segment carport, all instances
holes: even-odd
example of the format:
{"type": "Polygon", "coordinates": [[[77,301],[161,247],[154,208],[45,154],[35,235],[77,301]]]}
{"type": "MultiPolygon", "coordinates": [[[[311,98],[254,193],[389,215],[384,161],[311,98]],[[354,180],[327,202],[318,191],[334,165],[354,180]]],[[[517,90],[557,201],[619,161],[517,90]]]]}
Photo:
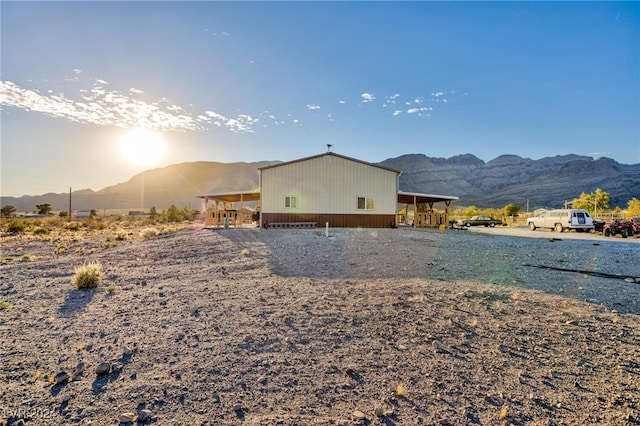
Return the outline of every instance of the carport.
{"type": "Polygon", "coordinates": [[[235,226],[242,226],[242,224],[250,224],[254,221],[252,217],[255,212],[259,211],[260,201],[260,191],[245,191],[243,192],[231,192],[203,195],[197,197],[202,199],[202,210],[205,215],[204,221],[206,226],[220,226],[226,223],[235,226]],[[255,210],[244,206],[244,202],[251,203],[255,203],[255,210]],[[213,208],[209,209],[210,201],[213,208]],[[235,205],[239,202],[239,208],[235,205]]]}
{"type": "Polygon", "coordinates": [[[411,226],[415,227],[439,227],[448,223],[449,211],[449,207],[454,200],[458,200],[458,197],[432,194],[418,193],[398,191],[397,198],[398,203],[403,204],[405,213],[404,218],[398,218],[398,223],[404,223],[409,212],[409,206],[413,205],[414,219],[411,226]],[[434,207],[435,203],[444,203],[444,212],[435,211],[434,207]]]}

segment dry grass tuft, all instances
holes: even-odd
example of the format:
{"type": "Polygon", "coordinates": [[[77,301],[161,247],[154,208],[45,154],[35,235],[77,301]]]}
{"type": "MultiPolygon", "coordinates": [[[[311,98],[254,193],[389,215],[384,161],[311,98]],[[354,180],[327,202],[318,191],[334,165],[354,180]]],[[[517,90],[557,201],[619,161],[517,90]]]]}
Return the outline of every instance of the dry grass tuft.
{"type": "Polygon", "coordinates": [[[425,301],[425,297],[424,294],[417,294],[409,297],[407,298],[408,302],[423,302],[425,301]]]}
{"type": "Polygon", "coordinates": [[[503,405],[501,410],[500,413],[500,419],[503,420],[507,418],[508,416],[508,407],[507,405],[503,405]]]}
{"type": "Polygon", "coordinates": [[[158,236],[160,232],[155,228],[151,227],[146,227],[148,228],[145,228],[140,231],[140,235],[141,237],[146,239],[151,238],[158,236]]]}
{"type": "Polygon", "coordinates": [[[519,292],[515,291],[517,292],[512,293],[511,297],[510,297],[512,301],[525,301],[525,298],[523,294],[519,292]]]}
{"type": "Polygon", "coordinates": [[[0,300],[0,310],[3,310],[8,309],[12,306],[9,303],[1,299],[0,300]]]}
{"type": "Polygon", "coordinates": [[[96,262],[92,263],[85,264],[75,269],[75,274],[73,278],[73,283],[75,287],[79,289],[96,288],[99,284],[102,278],[101,264],[96,262]]]}
{"type": "Polygon", "coordinates": [[[250,253],[248,249],[247,250],[246,248],[241,251],[241,255],[245,257],[249,256],[250,253]]]}
{"type": "Polygon", "coordinates": [[[406,397],[407,393],[406,387],[402,384],[398,384],[395,392],[397,397],[406,397]]]}

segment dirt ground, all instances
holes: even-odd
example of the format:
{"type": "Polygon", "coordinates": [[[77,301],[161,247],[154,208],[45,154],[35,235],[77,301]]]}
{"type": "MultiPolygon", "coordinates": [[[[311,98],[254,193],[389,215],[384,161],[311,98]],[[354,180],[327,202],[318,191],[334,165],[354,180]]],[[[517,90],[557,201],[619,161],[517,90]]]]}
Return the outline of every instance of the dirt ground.
{"type": "Polygon", "coordinates": [[[0,277],[0,299],[10,306],[0,310],[0,423],[38,425],[77,424],[244,425],[640,425],[640,245],[631,242],[575,240],[550,233],[546,238],[526,238],[476,232],[399,229],[370,230],[332,229],[328,238],[322,230],[206,229],[194,226],[145,240],[132,234],[113,245],[104,244],[104,236],[77,237],[61,251],[57,242],[19,237],[3,238],[0,277]],[[96,290],[76,290],[71,284],[75,268],[89,261],[101,262],[104,280],[96,290]]]}

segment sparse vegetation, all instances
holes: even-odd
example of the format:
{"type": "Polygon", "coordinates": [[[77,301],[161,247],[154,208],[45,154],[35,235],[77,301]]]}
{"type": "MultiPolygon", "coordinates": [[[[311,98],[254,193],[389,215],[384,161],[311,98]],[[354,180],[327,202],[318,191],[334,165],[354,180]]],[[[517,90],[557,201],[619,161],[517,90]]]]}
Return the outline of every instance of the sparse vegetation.
{"type": "Polygon", "coordinates": [[[12,306],[10,304],[2,299],[0,299],[0,310],[3,310],[8,309],[12,306]]]}
{"type": "Polygon", "coordinates": [[[81,229],[81,225],[79,223],[75,222],[72,222],[65,225],[65,229],[72,231],[78,231],[81,229]]]}
{"type": "Polygon", "coordinates": [[[112,236],[108,236],[102,243],[102,247],[105,248],[117,247],[117,244],[112,236]]]}
{"type": "Polygon", "coordinates": [[[50,230],[46,228],[40,227],[35,227],[32,232],[34,236],[35,235],[45,235],[50,233],[50,230]]]}
{"type": "Polygon", "coordinates": [[[85,264],[75,269],[75,274],[73,278],[73,284],[77,289],[81,289],[96,288],[99,284],[102,278],[102,273],[101,269],[102,267],[100,263],[95,262],[91,263],[85,264]]]}
{"type": "Polygon", "coordinates": [[[151,227],[143,228],[140,232],[140,236],[146,239],[155,237],[159,235],[159,231],[155,228],[151,227]]]}
{"type": "Polygon", "coordinates": [[[110,285],[104,290],[109,294],[110,294],[114,293],[117,289],[118,288],[114,285],[110,285]]]}
{"type": "Polygon", "coordinates": [[[10,234],[19,234],[24,233],[28,226],[28,225],[25,220],[16,219],[12,219],[14,220],[10,220],[7,224],[7,232],[10,234]]]}
{"type": "Polygon", "coordinates": [[[395,393],[396,393],[396,396],[401,397],[406,397],[407,393],[407,391],[403,383],[397,385],[395,393]]]}

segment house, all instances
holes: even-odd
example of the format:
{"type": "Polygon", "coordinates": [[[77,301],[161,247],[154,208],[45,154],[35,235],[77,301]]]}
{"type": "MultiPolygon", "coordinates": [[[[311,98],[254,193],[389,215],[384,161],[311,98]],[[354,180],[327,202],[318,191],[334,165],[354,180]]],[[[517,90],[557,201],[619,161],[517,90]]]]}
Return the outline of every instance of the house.
{"type": "Polygon", "coordinates": [[[260,224],[264,227],[312,227],[329,225],[335,227],[387,228],[397,225],[398,203],[414,204],[414,212],[416,204],[428,204],[433,212],[433,202],[446,202],[444,217],[424,222],[424,226],[436,226],[445,223],[449,205],[456,197],[400,192],[398,186],[401,171],[330,152],[268,166],[258,169],[260,186],[258,191],[203,195],[203,210],[207,210],[208,201],[215,201],[214,208],[207,211],[207,224],[219,225],[220,219],[233,218],[233,203],[256,202],[256,210],[260,212],[260,224]]]}

